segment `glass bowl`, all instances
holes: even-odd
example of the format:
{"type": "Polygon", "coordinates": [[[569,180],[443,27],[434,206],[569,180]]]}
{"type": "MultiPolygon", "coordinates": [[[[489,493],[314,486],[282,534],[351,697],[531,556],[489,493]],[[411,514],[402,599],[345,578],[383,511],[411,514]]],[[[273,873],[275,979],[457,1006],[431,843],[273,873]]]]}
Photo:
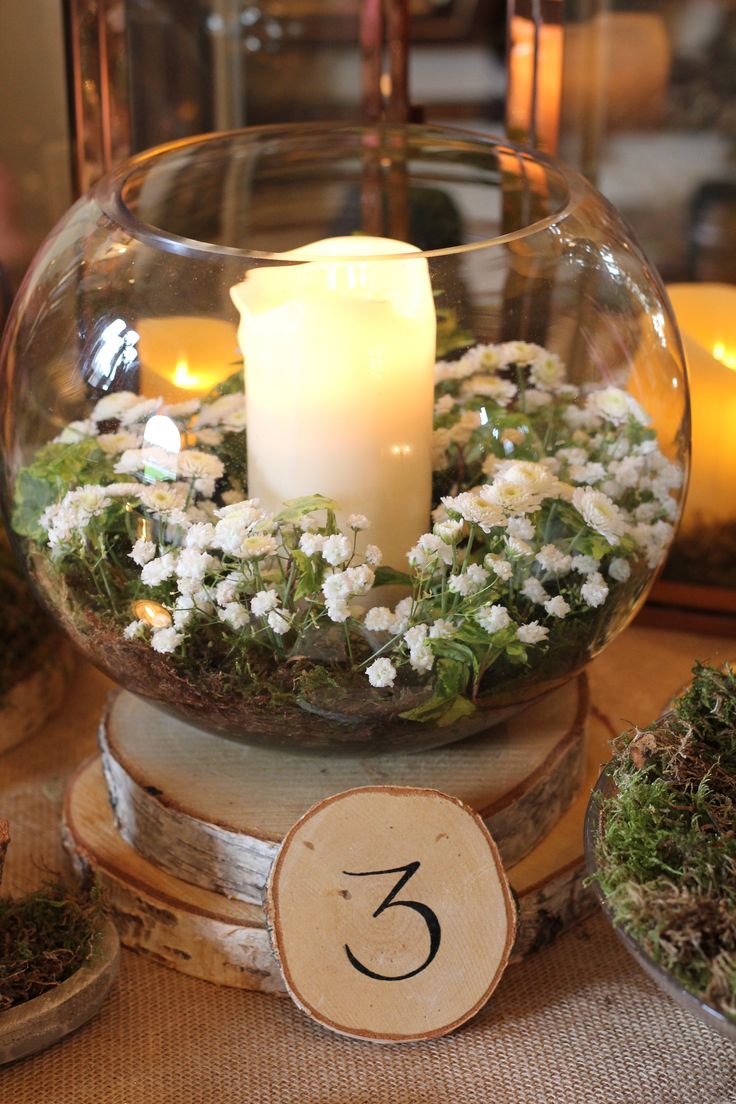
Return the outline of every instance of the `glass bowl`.
{"type": "Polygon", "coordinates": [[[666,552],[680,511],[689,442],[687,389],[680,344],[662,285],[615,211],[582,177],[510,143],[434,127],[306,126],[218,133],[161,147],[125,163],[72,208],[41,248],[14,306],[2,346],[3,500],[13,538],[40,597],[87,656],[116,680],[189,721],[252,743],[365,752],[438,746],[478,731],[577,674],[634,616],[666,552]]]}
{"type": "Polygon", "coordinates": [[[605,895],[595,875],[598,869],[596,857],[603,813],[602,802],[616,795],[617,790],[612,775],[613,765],[609,764],[602,772],[592,792],[586,811],[584,833],[586,865],[594,892],[605,915],[619,939],[641,967],[658,986],[681,1007],[692,1013],[714,1030],[732,1041],[736,1041],[736,1024],[715,1007],[702,1000],[688,990],[653,958],[642,947],[620,924],[615,923],[605,895]]]}

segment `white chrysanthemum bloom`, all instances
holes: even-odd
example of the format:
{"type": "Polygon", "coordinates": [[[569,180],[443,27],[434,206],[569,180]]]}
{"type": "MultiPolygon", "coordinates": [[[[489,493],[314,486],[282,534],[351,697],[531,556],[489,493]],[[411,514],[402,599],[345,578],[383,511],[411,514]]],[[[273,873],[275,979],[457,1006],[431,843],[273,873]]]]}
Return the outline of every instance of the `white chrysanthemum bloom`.
{"type": "Polygon", "coordinates": [[[138,435],[127,432],[117,432],[119,433],[100,434],[96,440],[102,450],[109,455],[121,454],[127,450],[133,450],[139,447],[140,441],[138,435]]]}
{"type": "Polygon", "coordinates": [[[145,637],[147,631],[147,627],[146,623],[140,620],[134,620],[127,625],[123,631],[123,635],[126,640],[141,639],[145,637]]]}
{"type": "Polygon", "coordinates": [[[466,397],[471,397],[475,395],[491,399],[498,404],[505,407],[513,400],[517,393],[518,387],[512,382],[493,375],[475,375],[464,381],[461,387],[461,394],[466,397]]]}
{"type": "Polygon", "coordinates": [[[391,661],[384,657],[380,657],[372,662],[366,670],[366,674],[371,685],[376,688],[392,688],[396,677],[396,669],[391,661]]]}
{"type": "Polygon", "coordinates": [[[485,631],[490,635],[507,628],[511,623],[511,619],[506,608],[501,605],[483,605],[474,615],[476,620],[485,631]]]}
{"type": "Polygon", "coordinates": [[[435,362],[434,371],[434,381],[436,385],[449,380],[453,378],[452,371],[452,367],[450,363],[442,360],[435,362]]]}
{"type": "Polygon", "coordinates": [[[144,450],[137,448],[133,448],[124,451],[117,461],[114,467],[114,471],[119,474],[134,474],[143,471],[145,465],[144,450]]]}
{"type": "Polygon", "coordinates": [[[442,538],[432,533],[428,533],[421,536],[415,546],[411,548],[407,554],[407,558],[411,566],[422,572],[430,566],[433,570],[441,563],[451,566],[453,559],[453,547],[445,542],[442,538]]]}
{"type": "Polygon", "coordinates": [[[608,567],[608,573],[611,578],[618,582],[623,582],[627,581],[631,573],[631,567],[627,560],[620,557],[617,557],[612,559],[608,567]]]}
{"type": "Polygon", "coordinates": [[[544,603],[544,607],[547,613],[557,618],[562,619],[569,613],[571,608],[564,598],[560,594],[550,598],[544,603]]]}
{"type": "Polygon", "coordinates": [[[471,564],[460,574],[450,576],[448,582],[449,590],[464,597],[475,595],[485,588],[490,573],[478,564],[471,564]]]}
{"type": "Polygon", "coordinates": [[[159,584],[174,575],[176,568],[176,554],[172,552],[167,552],[164,555],[150,561],[143,566],[141,573],[141,581],[148,586],[155,586],[159,584]]]}
{"type": "Polygon", "coordinates": [[[201,406],[201,400],[196,398],[175,403],[167,403],[161,407],[160,412],[161,414],[172,418],[187,419],[198,412],[201,406]]]}
{"type": "Polygon", "coordinates": [[[502,509],[505,513],[514,515],[533,513],[540,508],[545,498],[552,497],[564,497],[564,486],[544,465],[531,461],[510,460],[501,462],[495,469],[493,483],[488,487],[481,490],[482,497],[502,509]]]}
{"type": "Polygon", "coordinates": [[[572,570],[582,575],[588,575],[597,571],[600,565],[600,561],[590,556],[579,554],[575,554],[572,559],[571,566],[572,570]]]}
{"type": "Polygon", "coordinates": [[[74,444],[81,440],[95,436],[98,428],[95,422],[91,419],[73,421],[68,424],[57,437],[53,438],[53,443],[74,444]]]}
{"type": "Polygon", "coordinates": [[[449,519],[435,524],[433,528],[433,534],[446,544],[453,545],[457,543],[462,539],[465,527],[463,521],[449,519]]]}
{"type": "Polygon", "coordinates": [[[299,542],[299,548],[309,557],[321,554],[327,537],[319,533],[305,532],[301,536],[299,542]]]}
{"type": "Polygon", "coordinates": [[[113,498],[118,498],[139,497],[141,489],[141,484],[137,482],[118,482],[105,486],[105,492],[108,497],[113,498]]]}
{"type": "Polygon", "coordinates": [[[648,424],[649,419],[638,403],[628,392],[614,386],[611,386],[591,392],[587,399],[587,409],[593,414],[599,416],[614,425],[620,425],[626,422],[629,417],[633,417],[642,425],[648,424]]]}
{"type": "Polygon", "coordinates": [[[240,407],[232,411],[224,420],[222,424],[223,430],[227,433],[236,433],[244,430],[247,426],[247,413],[245,408],[242,404],[240,407]]]}
{"type": "Polygon", "coordinates": [[[250,615],[244,604],[234,601],[229,603],[223,608],[218,610],[218,616],[221,621],[227,624],[235,630],[243,629],[250,621],[250,615]]]}
{"type": "Polygon", "coordinates": [[[138,405],[140,400],[138,395],[129,391],[120,391],[105,396],[98,401],[92,412],[91,417],[94,422],[113,420],[119,420],[126,411],[138,405]]]}
{"type": "Polygon", "coordinates": [[[602,575],[598,572],[593,572],[586,577],[586,581],[581,588],[581,596],[586,603],[592,607],[599,607],[604,603],[609,593],[609,589],[602,575]]]}
{"type": "Polygon", "coordinates": [[[537,621],[534,621],[518,627],[516,635],[521,642],[527,644],[535,644],[546,640],[549,634],[549,630],[537,621]]]}
{"type": "Polygon", "coordinates": [[[277,591],[270,589],[265,589],[256,593],[251,599],[250,606],[252,613],[257,616],[263,616],[274,610],[279,604],[279,597],[277,591]]]}
{"type": "Polygon", "coordinates": [[[506,538],[506,547],[508,552],[521,557],[534,556],[534,548],[524,540],[509,534],[506,538]]]}
{"type": "Polygon", "coordinates": [[[221,507],[216,510],[216,516],[221,519],[226,520],[237,518],[246,524],[251,525],[265,517],[265,513],[260,507],[260,500],[257,498],[240,499],[221,507]]]}
{"type": "Polygon", "coordinates": [[[192,548],[202,551],[206,550],[213,542],[215,534],[215,528],[211,523],[205,522],[199,522],[192,525],[188,530],[186,534],[184,543],[187,548],[192,548]]]}
{"type": "Polygon", "coordinates": [[[484,566],[490,571],[503,581],[508,581],[511,577],[513,573],[513,564],[503,557],[497,554],[488,553],[484,559],[484,566]]]}
{"type": "Polygon", "coordinates": [[[605,478],[606,472],[604,465],[598,462],[589,462],[582,465],[571,465],[569,469],[569,477],[575,484],[594,484],[599,482],[605,478]]]}
{"type": "Polygon", "coordinates": [[[490,488],[486,485],[469,492],[464,492],[454,497],[450,496],[445,497],[441,500],[447,510],[458,514],[467,521],[478,525],[487,534],[493,527],[505,525],[506,521],[503,511],[498,505],[488,500],[486,493],[490,488]]]}
{"type": "Polygon", "coordinates": [[[152,541],[142,539],[138,539],[134,544],[132,550],[128,555],[137,565],[141,567],[152,560],[156,554],[156,544],[152,541]]]}
{"type": "Polygon", "coordinates": [[[174,626],[170,627],[157,629],[153,632],[151,639],[151,645],[155,651],[164,654],[172,653],[180,645],[184,638],[182,634],[178,632],[174,626]]]}
{"type": "Polygon", "coordinates": [[[432,465],[434,470],[439,470],[445,467],[447,463],[447,452],[451,443],[452,443],[449,429],[441,427],[434,430],[432,436],[432,465]]]}
{"type": "Polygon", "coordinates": [[[449,620],[440,618],[435,620],[429,629],[429,639],[442,639],[452,637],[456,630],[454,624],[449,620]]]}
{"type": "Polygon", "coordinates": [[[571,430],[592,430],[598,428],[601,423],[600,418],[591,409],[579,407],[571,404],[564,409],[562,418],[571,430]]]}
{"type": "Polygon", "coordinates": [[[456,406],[456,400],[452,395],[446,394],[441,396],[434,404],[434,412],[435,416],[440,417],[450,412],[456,406]]]}
{"type": "Polygon", "coordinates": [[[370,544],[365,548],[364,560],[372,567],[377,567],[381,565],[383,557],[381,549],[376,544],[370,544]]]}
{"type": "Polygon", "coordinates": [[[548,391],[531,388],[526,391],[523,400],[525,409],[529,413],[535,413],[544,407],[550,404],[552,400],[552,394],[548,391]]]}
{"type": "Polygon", "coordinates": [[[178,473],[187,480],[200,477],[218,479],[224,474],[224,464],[218,457],[210,453],[193,449],[185,449],[178,454],[178,473]]]}
{"type": "Polygon", "coordinates": [[[534,358],[529,374],[531,382],[538,388],[553,391],[566,382],[566,372],[564,364],[556,354],[544,352],[534,358]]]}
{"type": "Polygon", "coordinates": [[[479,344],[468,350],[463,356],[460,362],[455,362],[462,364],[466,375],[480,372],[493,373],[503,366],[500,346],[492,344],[479,344]]]}
{"type": "Polygon", "coordinates": [[[387,607],[381,606],[377,606],[369,609],[366,613],[364,623],[367,630],[374,632],[391,632],[394,622],[394,613],[387,607]]]}
{"type": "Polygon", "coordinates": [[[574,507],[581,514],[587,525],[605,538],[611,546],[617,545],[625,529],[625,518],[621,511],[609,497],[602,492],[587,486],[576,488],[573,493],[572,502],[574,507]]]}
{"type": "Polygon", "coordinates": [[[570,555],[564,553],[553,544],[547,544],[540,549],[535,558],[545,571],[552,572],[558,575],[566,575],[571,570],[572,558],[570,555]]]}
{"type": "Polygon", "coordinates": [[[337,533],[327,537],[322,548],[322,555],[325,560],[333,566],[338,566],[343,564],[350,558],[352,551],[352,547],[351,542],[347,536],[341,533],[337,533]]]}
{"type": "Polygon", "coordinates": [[[394,611],[393,620],[390,631],[395,634],[401,633],[407,629],[413,606],[413,600],[410,596],[400,600],[395,607],[394,611]]]}
{"type": "Polygon", "coordinates": [[[276,553],[278,546],[277,540],[273,537],[267,536],[255,535],[246,537],[242,542],[238,552],[239,557],[246,560],[259,560],[276,553]]]}
{"type": "Polygon", "coordinates": [[[202,428],[193,435],[196,443],[203,446],[216,448],[222,443],[224,436],[222,431],[212,428],[202,428]]]}
{"type": "Polygon", "coordinates": [[[364,515],[355,513],[349,515],[347,521],[349,528],[355,531],[360,531],[368,529],[370,526],[370,520],[364,515]]]}
{"type": "Polygon", "coordinates": [[[549,599],[549,595],[539,580],[534,576],[529,576],[524,582],[521,588],[521,593],[531,601],[537,604],[543,604],[549,599]]]}
{"type": "Polygon", "coordinates": [[[500,359],[503,366],[512,364],[527,365],[542,357],[550,355],[547,350],[537,344],[520,341],[504,342],[500,347],[500,359]]]}
{"type": "Polygon", "coordinates": [[[119,419],[123,426],[129,426],[144,422],[157,413],[162,405],[164,400],[160,397],[144,399],[122,412],[119,419]]]}
{"type": "Polygon", "coordinates": [[[202,405],[193,425],[196,430],[208,426],[218,426],[224,423],[232,423],[233,419],[238,417],[240,413],[245,413],[245,400],[243,391],[234,394],[223,396],[211,403],[202,405]]]}
{"type": "Polygon", "coordinates": [[[268,624],[272,631],[278,635],[283,635],[287,633],[291,626],[291,615],[286,611],[280,608],[271,610],[268,614],[267,618],[268,624]]]}

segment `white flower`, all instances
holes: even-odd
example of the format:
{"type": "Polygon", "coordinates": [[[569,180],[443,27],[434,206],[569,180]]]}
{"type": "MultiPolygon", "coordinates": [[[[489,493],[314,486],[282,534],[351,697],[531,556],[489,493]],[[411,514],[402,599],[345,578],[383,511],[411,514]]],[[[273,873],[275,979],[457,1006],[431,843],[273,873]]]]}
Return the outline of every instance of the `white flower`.
{"type": "Polygon", "coordinates": [[[475,395],[489,398],[501,406],[507,406],[517,394],[517,386],[513,383],[497,376],[487,375],[474,375],[463,383],[461,387],[461,394],[467,397],[475,395]]]}
{"type": "Polygon", "coordinates": [[[120,432],[118,433],[102,434],[98,436],[97,442],[104,452],[110,455],[122,453],[127,450],[135,450],[139,445],[139,440],[137,436],[128,432],[120,432]]]}
{"type": "Polygon", "coordinates": [[[537,578],[533,576],[529,576],[522,585],[521,590],[522,594],[531,601],[537,604],[542,604],[548,600],[549,596],[545,589],[537,578]]]}
{"type": "Polygon", "coordinates": [[[549,630],[545,627],[540,625],[538,621],[534,621],[521,626],[517,630],[516,636],[522,643],[531,644],[536,644],[546,639],[549,634],[549,630]]]}
{"type": "Polygon", "coordinates": [[[314,556],[321,553],[327,538],[321,534],[308,532],[304,532],[301,536],[299,542],[300,549],[308,556],[314,556]]]}
{"type": "Polygon", "coordinates": [[[604,603],[609,593],[609,589],[602,576],[599,572],[593,572],[587,576],[586,581],[581,588],[581,596],[586,603],[592,607],[598,607],[604,603]]]}
{"type": "Polygon", "coordinates": [[[412,597],[406,597],[398,602],[395,608],[393,622],[390,631],[395,634],[403,632],[408,626],[410,616],[412,611],[413,601],[412,597]]]}
{"type": "Polygon", "coordinates": [[[465,597],[474,595],[484,589],[489,576],[488,571],[476,564],[470,564],[463,573],[449,576],[448,588],[453,592],[465,597]]]}
{"type": "Polygon", "coordinates": [[[545,601],[544,607],[548,614],[561,619],[565,617],[570,611],[570,606],[561,595],[557,595],[545,601]]]}
{"type": "Polygon", "coordinates": [[[251,600],[250,607],[253,614],[257,616],[263,616],[276,609],[279,604],[279,596],[275,590],[267,589],[256,593],[251,600]]]}
{"type": "Polygon", "coordinates": [[[525,408],[528,413],[535,413],[546,405],[549,405],[552,400],[552,394],[548,391],[532,389],[526,391],[524,398],[524,404],[525,408]]]}
{"type": "Polygon", "coordinates": [[[435,403],[434,408],[434,412],[437,417],[440,417],[450,412],[456,404],[456,400],[453,396],[446,394],[441,396],[435,403]]]}
{"type": "Polygon", "coordinates": [[[187,531],[184,544],[188,548],[192,548],[203,551],[212,544],[215,534],[215,527],[210,523],[199,522],[191,526],[187,531]]]}
{"type": "Polygon", "coordinates": [[[178,473],[187,480],[195,479],[195,485],[199,478],[216,480],[222,477],[224,473],[224,464],[219,458],[210,453],[192,449],[185,449],[178,455],[178,473]]]}
{"type": "Polygon", "coordinates": [[[488,553],[484,559],[484,566],[499,577],[503,581],[508,581],[511,577],[513,573],[513,566],[510,562],[499,555],[488,553]]]}
{"type": "Polygon", "coordinates": [[[570,555],[565,554],[553,544],[547,544],[540,549],[535,558],[545,571],[551,572],[557,575],[565,575],[571,570],[572,559],[570,555]]]}
{"type": "Polygon", "coordinates": [[[483,532],[488,533],[491,528],[505,524],[505,519],[503,511],[497,504],[489,502],[485,493],[490,489],[488,485],[469,492],[464,492],[454,497],[444,497],[441,502],[449,511],[457,513],[467,521],[479,525],[483,532]]]}
{"type": "Polygon", "coordinates": [[[144,399],[131,406],[127,407],[119,416],[121,423],[126,426],[145,421],[150,417],[157,413],[163,401],[161,397],[144,399]]]}
{"type": "Polygon", "coordinates": [[[250,616],[245,606],[237,601],[231,601],[218,611],[218,618],[234,629],[239,630],[250,622],[250,616]]]}
{"type": "Polygon", "coordinates": [[[608,567],[608,572],[611,578],[619,582],[623,582],[627,581],[631,573],[631,567],[627,560],[619,557],[612,559],[608,567]]]}
{"type": "Polygon", "coordinates": [[[409,649],[409,661],[412,668],[419,673],[425,673],[431,670],[434,664],[434,656],[427,640],[428,629],[425,624],[413,626],[404,633],[404,641],[409,649]]]}
{"type": "Polygon", "coordinates": [[[246,537],[242,542],[238,551],[239,557],[248,560],[257,560],[273,554],[277,551],[278,545],[276,539],[270,536],[256,536],[246,537]]]}
{"type": "Polygon", "coordinates": [[[377,606],[369,609],[366,614],[364,621],[364,625],[369,631],[380,632],[387,632],[391,631],[394,623],[394,615],[388,607],[381,606],[377,606]]]}
{"type": "Polygon", "coordinates": [[[125,412],[138,404],[139,396],[132,392],[126,391],[119,391],[105,396],[98,401],[92,412],[91,417],[94,422],[98,422],[110,420],[119,420],[125,412]]]}
{"type": "Polygon", "coordinates": [[[366,548],[364,557],[367,564],[368,564],[372,567],[379,567],[383,558],[382,550],[374,544],[369,544],[366,548]]]}
{"type": "Polygon", "coordinates": [[[587,408],[582,409],[574,405],[570,405],[563,411],[563,419],[572,430],[583,429],[589,430],[597,428],[600,424],[600,420],[594,412],[587,408]]]}
{"type": "Polygon", "coordinates": [[[543,352],[535,357],[529,373],[531,382],[537,387],[553,391],[565,382],[566,376],[565,366],[556,354],[543,352]]]}
{"type": "Polygon", "coordinates": [[[321,524],[319,515],[315,511],[301,516],[298,522],[299,528],[304,532],[315,532],[320,528],[321,524]]]}
{"type": "Polygon", "coordinates": [[[447,544],[456,544],[462,538],[464,531],[464,525],[462,521],[449,519],[435,524],[433,528],[434,535],[438,537],[447,544]]]}
{"type": "Polygon", "coordinates": [[[573,556],[571,565],[572,570],[584,575],[588,575],[598,570],[599,565],[599,561],[593,557],[579,554],[573,556]]]}
{"type": "Polygon", "coordinates": [[[590,487],[576,487],[572,497],[572,503],[584,519],[587,525],[605,538],[610,545],[614,546],[619,543],[619,539],[625,528],[625,519],[620,510],[607,495],[590,487]]]}
{"type": "Polygon", "coordinates": [[[140,539],[134,543],[132,550],[128,555],[137,565],[141,567],[153,559],[156,554],[156,544],[151,541],[140,539]]]}
{"type": "Polygon", "coordinates": [[[656,567],[663,555],[665,550],[673,535],[673,526],[667,522],[660,520],[651,525],[637,524],[632,531],[632,535],[642,547],[647,559],[647,563],[650,568],[656,567]]]}
{"type": "Polygon", "coordinates": [[[226,423],[230,423],[238,418],[241,412],[245,413],[245,402],[244,395],[241,391],[234,394],[223,396],[211,403],[202,406],[194,422],[195,430],[207,426],[216,426],[226,423]]]}
{"type": "Polygon", "coordinates": [[[197,443],[209,447],[217,447],[222,443],[224,435],[222,431],[212,428],[202,428],[194,434],[197,443]]]}
{"type": "Polygon", "coordinates": [[[123,635],[126,640],[138,639],[144,637],[146,633],[147,627],[146,623],[140,620],[134,620],[127,625],[123,631],[123,635]]]}
{"type": "Polygon", "coordinates": [[[417,543],[407,554],[407,559],[411,565],[421,571],[429,567],[436,568],[438,561],[448,565],[452,564],[453,558],[453,548],[437,535],[428,533],[422,535],[417,543]]]}
{"type": "Polygon", "coordinates": [[[503,366],[500,347],[493,344],[478,344],[464,354],[460,362],[454,362],[461,365],[465,375],[481,371],[488,373],[494,372],[503,366]]]}
{"type": "Polygon", "coordinates": [[[68,424],[56,438],[54,438],[54,443],[75,443],[83,439],[92,437],[96,435],[98,427],[92,419],[74,421],[68,424]]]}
{"type": "Polygon", "coordinates": [[[186,491],[178,485],[162,482],[139,488],[138,496],[143,505],[156,514],[165,515],[175,510],[180,510],[183,506],[186,499],[186,491]]]}
{"type": "Polygon", "coordinates": [[[337,598],[327,602],[326,607],[327,614],[332,621],[338,623],[343,623],[350,617],[350,608],[346,598],[337,598]]]}
{"type": "Polygon", "coordinates": [[[175,627],[159,628],[153,632],[151,639],[151,645],[156,652],[163,653],[172,653],[184,639],[183,635],[179,633],[175,627]]]}
{"type": "Polygon", "coordinates": [[[239,587],[245,579],[241,572],[231,572],[223,579],[218,582],[215,588],[215,595],[216,601],[219,606],[224,607],[235,601],[237,596],[239,587]]]}
{"type": "Polygon", "coordinates": [[[349,514],[347,521],[348,525],[352,530],[357,531],[365,530],[370,527],[370,523],[366,516],[361,514],[349,514]]]}
{"type": "Polygon", "coordinates": [[[649,422],[647,416],[633,397],[621,389],[611,386],[590,393],[587,400],[587,408],[590,413],[602,417],[616,426],[625,423],[629,417],[633,417],[644,426],[649,422]]]}
{"type": "Polygon", "coordinates": [[[450,433],[447,428],[441,427],[434,430],[432,436],[432,465],[434,470],[440,470],[446,466],[448,457],[447,452],[451,443],[450,433]]]}
{"type": "Polygon", "coordinates": [[[291,626],[291,615],[287,612],[281,609],[272,609],[268,614],[267,618],[268,624],[272,631],[278,635],[283,635],[288,632],[291,626]]]}
{"type": "Polygon", "coordinates": [[[396,669],[390,660],[384,657],[381,657],[373,661],[366,670],[366,674],[372,687],[381,688],[392,687],[396,677],[396,669]]]}
{"type": "Polygon", "coordinates": [[[521,341],[510,341],[502,344],[500,348],[500,356],[502,365],[516,364],[523,365],[535,362],[538,358],[549,355],[545,349],[537,344],[521,341]]]}
{"type": "Polygon", "coordinates": [[[481,425],[481,417],[479,411],[463,410],[458,420],[449,429],[449,441],[461,447],[467,444],[474,431],[481,425]]]}
{"type": "Polygon", "coordinates": [[[165,404],[161,409],[160,414],[173,418],[187,419],[199,411],[201,404],[201,400],[196,398],[176,403],[165,404]]]}
{"type": "Polygon", "coordinates": [[[346,562],[350,557],[352,549],[350,540],[343,534],[334,534],[326,538],[322,550],[322,555],[325,560],[333,566],[338,566],[346,562]]]}
{"type": "Polygon", "coordinates": [[[148,586],[155,586],[169,578],[175,573],[176,565],[176,557],[174,553],[170,552],[150,561],[143,566],[141,573],[141,581],[148,586]]]}
{"type": "Polygon", "coordinates": [[[495,469],[492,486],[482,488],[482,497],[487,501],[494,503],[507,514],[516,515],[534,513],[540,508],[545,498],[563,496],[564,486],[544,465],[531,461],[510,460],[501,462],[495,469]]]}
{"type": "Polygon", "coordinates": [[[489,604],[481,607],[475,614],[475,619],[488,634],[491,635],[506,628],[510,625],[511,621],[510,617],[506,608],[502,606],[489,604]]]}
{"type": "Polygon", "coordinates": [[[197,547],[185,547],[180,553],[176,565],[177,577],[195,580],[200,584],[207,572],[216,566],[218,561],[210,553],[200,551],[197,547]]]}
{"type": "Polygon", "coordinates": [[[606,474],[606,470],[602,463],[596,462],[587,462],[589,463],[578,465],[571,465],[569,469],[569,478],[575,483],[584,483],[591,484],[596,483],[605,478],[606,474]]]}
{"type": "Polygon", "coordinates": [[[528,541],[533,539],[536,532],[535,527],[528,517],[519,517],[517,518],[512,518],[508,520],[507,530],[509,534],[515,538],[528,541]]]}
{"type": "Polygon", "coordinates": [[[441,618],[434,621],[429,630],[429,638],[434,639],[438,639],[447,638],[453,636],[455,632],[455,627],[451,621],[441,618]]]}

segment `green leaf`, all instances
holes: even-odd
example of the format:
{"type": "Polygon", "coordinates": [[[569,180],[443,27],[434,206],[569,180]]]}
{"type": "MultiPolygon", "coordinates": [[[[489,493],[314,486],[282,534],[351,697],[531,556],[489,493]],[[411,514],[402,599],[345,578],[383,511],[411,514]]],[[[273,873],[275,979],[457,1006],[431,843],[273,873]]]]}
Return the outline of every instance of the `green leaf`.
{"type": "Polygon", "coordinates": [[[47,507],[60,500],[67,491],[86,483],[113,483],[124,478],[115,474],[110,457],[102,450],[94,437],[71,443],[50,443],[39,449],[30,465],[19,472],[14,489],[11,524],[17,534],[38,541],[45,540],[45,533],[38,523],[40,516],[47,507]]]}
{"type": "Polygon", "coordinates": [[[315,494],[286,500],[284,504],[285,508],[277,516],[277,521],[288,523],[294,523],[307,514],[321,510],[334,511],[339,508],[337,503],[333,500],[320,494],[315,494]]]}
{"type": "MultiPolygon", "coordinates": [[[[231,375],[211,390],[203,401],[206,404],[211,403],[224,396],[244,392],[244,370],[242,367],[231,375]]],[[[232,364],[240,363],[240,361],[236,360],[232,364]]]]}
{"type": "Polygon", "coordinates": [[[301,598],[311,596],[318,592],[321,582],[323,571],[321,567],[301,550],[296,549],[290,554],[300,573],[293,600],[297,601],[301,598]]]}
{"type": "Polygon", "coordinates": [[[475,705],[467,698],[461,695],[457,695],[451,702],[445,711],[437,719],[437,727],[445,727],[458,721],[465,717],[473,714],[476,710],[475,705]]]}
{"type": "Polygon", "coordinates": [[[412,586],[412,580],[410,575],[399,571],[389,566],[382,566],[377,569],[375,573],[375,586],[395,585],[408,586],[412,586]]]}
{"type": "MultiPolygon", "coordinates": [[[[470,667],[467,661],[461,662],[452,658],[442,658],[437,661],[435,688],[434,693],[424,703],[400,715],[404,719],[424,722],[432,720],[439,721],[453,704],[455,700],[466,688],[470,673],[470,667]]],[[[472,703],[467,702],[471,711],[475,710],[472,703]]]]}

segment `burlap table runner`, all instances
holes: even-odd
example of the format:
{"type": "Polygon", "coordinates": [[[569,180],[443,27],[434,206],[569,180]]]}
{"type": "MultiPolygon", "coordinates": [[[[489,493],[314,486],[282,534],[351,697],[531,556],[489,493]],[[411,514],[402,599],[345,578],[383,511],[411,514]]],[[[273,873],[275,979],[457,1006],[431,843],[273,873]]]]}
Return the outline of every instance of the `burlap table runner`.
{"type": "MultiPolygon", "coordinates": [[[[0,1104],[406,1104],[706,1104],[736,1103],[736,1049],[665,998],[642,973],[598,916],[507,973],[491,1002],[477,1019],[453,1036],[430,1043],[385,1047],[341,1039],[311,1024],[285,999],[220,988],[176,974],[128,951],[124,953],[119,980],[98,1018],[49,1051],[0,1070],[0,1104]]],[[[13,836],[4,891],[17,892],[37,885],[47,873],[63,867],[58,842],[58,815],[64,779],[77,761],[94,750],[97,715],[108,684],[89,668],[81,665],[62,712],[46,731],[0,758],[0,813],[11,821],[13,836]]],[[[728,640],[632,628],[592,668],[593,699],[618,726],[653,719],[670,693],[685,682],[693,658],[722,659],[734,654],[728,640]]]]}

